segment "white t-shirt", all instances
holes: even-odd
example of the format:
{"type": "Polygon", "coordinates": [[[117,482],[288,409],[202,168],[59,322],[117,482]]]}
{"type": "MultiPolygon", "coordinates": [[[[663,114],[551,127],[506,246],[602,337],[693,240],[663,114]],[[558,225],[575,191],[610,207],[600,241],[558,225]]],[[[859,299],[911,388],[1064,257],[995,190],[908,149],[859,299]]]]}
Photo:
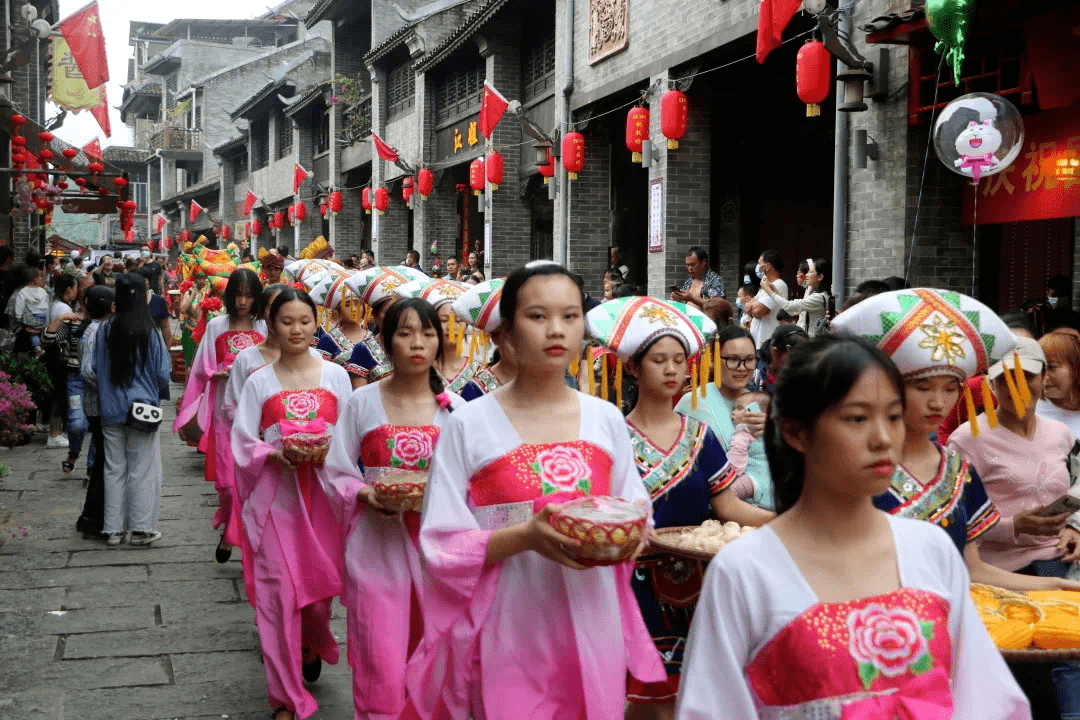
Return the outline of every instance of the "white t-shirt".
{"type": "Polygon", "coordinates": [[[1080,411],[1071,411],[1063,409],[1057,406],[1050,401],[1043,399],[1037,401],[1036,412],[1038,416],[1058,421],[1065,425],[1072,433],[1074,437],[1080,438],[1080,411]]]}
{"type": "MultiPolygon", "coordinates": [[[[779,324],[776,318],[776,310],[777,304],[771,296],[762,289],[757,292],[755,299],[770,309],[770,313],[762,318],[755,318],[751,319],[750,331],[757,348],[761,347],[762,343],[771,338],[772,334],[779,324]]],[[[786,300],[789,296],[788,287],[782,279],[778,279],[772,283],[779,296],[786,300]]]]}

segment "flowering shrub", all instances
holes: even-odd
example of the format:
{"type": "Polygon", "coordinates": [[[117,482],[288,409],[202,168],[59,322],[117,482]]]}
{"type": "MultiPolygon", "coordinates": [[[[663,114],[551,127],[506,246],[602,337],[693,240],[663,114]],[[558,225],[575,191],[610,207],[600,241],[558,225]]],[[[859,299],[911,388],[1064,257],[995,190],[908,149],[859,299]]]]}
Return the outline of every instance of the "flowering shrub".
{"type": "Polygon", "coordinates": [[[27,387],[20,383],[14,382],[6,372],[0,371],[0,445],[22,445],[28,443],[33,433],[34,427],[29,421],[31,412],[37,408],[27,387]]]}

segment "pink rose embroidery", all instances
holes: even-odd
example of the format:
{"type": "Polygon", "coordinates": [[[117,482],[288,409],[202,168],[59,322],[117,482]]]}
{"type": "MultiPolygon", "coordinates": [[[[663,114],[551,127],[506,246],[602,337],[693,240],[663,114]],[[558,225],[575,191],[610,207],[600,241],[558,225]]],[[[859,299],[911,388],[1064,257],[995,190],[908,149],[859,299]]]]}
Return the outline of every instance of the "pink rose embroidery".
{"type": "Polygon", "coordinates": [[[418,429],[409,429],[395,434],[387,443],[391,451],[391,467],[397,468],[402,467],[417,468],[422,470],[427,469],[433,452],[433,443],[431,437],[426,433],[418,429]]]}
{"type": "Polygon", "coordinates": [[[242,350],[251,347],[255,344],[252,336],[246,333],[240,333],[229,337],[228,341],[232,355],[237,355],[242,350]]]}
{"type": "Polygon", "coordinates": [[[849,633],[849,652],[858,665],[858,675],[865,689],[869,690],[874,681],[880,676],[895,677],[909,671],[918,676],[930,671],[933,665],[927,641],[933,638],[933,622],[923,621],[912,611],[901,608],[886,608],[875,603],[849,612],[846,623],[849,633]]]}
{"type": "Polygon", "coordinates": [[[539,452],[531,465],[532,470],[541,477],[542,495],[549,495],[554,493],[579,490],[588,496],[591,488],[591,475],[588,465],[579,450],[572,447],[559,446],[547,449],[539,452]]]}
{"type": "Polygon", "coordinates": [[[289,394],[284,401],[286,416],[288,419],[299,420],[310,420],[315,419],[319,405],[317,397],[313,392],[298,392],[289,394]]]}

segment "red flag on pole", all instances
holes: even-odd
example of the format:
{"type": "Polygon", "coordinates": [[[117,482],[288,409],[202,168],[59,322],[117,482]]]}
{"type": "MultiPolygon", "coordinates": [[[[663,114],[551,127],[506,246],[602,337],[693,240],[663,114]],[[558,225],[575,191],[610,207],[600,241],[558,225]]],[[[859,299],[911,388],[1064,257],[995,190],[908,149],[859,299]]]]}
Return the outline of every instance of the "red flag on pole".
{"type": "Polygon", "coordinates": [[[107,138],[111,137],[111,125],[105,87],[100,87],[100,94],[101,100],[99,104],[89,109],[91,114],[95,119],[107,138]]]}
{"type": "Polygon", "coordinates": [[[762,0],[759,9],[756,52],[757,61],[762,64],[770,52],[782,44],[782,33],[801,6],[801,0],[762,0]]]}
{"type": "Polygon", "coordinates": [[[493,86],[485,81],[484,86],[484,92],[479,113],[479,128],[485,139],[490,139],[495,128],[501,119],[507,108],[509,103],[493,86]]]}
{"type": "Polygon", "coordinates": [[[71,53],[89,89],[94,89],[108,81],[109,77],[104,37],[96,0],[81,11],[60,22],[58,27],[70,47],[71,53]]]}
{"type": "Polygon", "coordinates": [[[194,198],[191,202],[189,213],[189,223],[194,223],[199,215],[204,209],[194,198]]]}
{"type": "Polygon", "coordinates": [[[379,157],[389,162],[396,163],[399,161],[399,153],[379,137],[376,133],[372,132],[372,139],[375,150],[379,157]]]}
{"type": "Polygon", "coordinates": [[[155,215],[155,234],[161,234],[162,230],[167,223],[167,218],[159,213],[155,215]]]}
{"type": "Polygon", "coordinates": [[[293,195],[298,194],[300,188],[304,181],[309,177],[310,173],[306,170],[297,162],[294,167],[293,188],[293,195]]]}
{"type": "Polygon", "coordinates": [[[243,212],[244,216],[249,216],[258,200],[257,196],[250,190],[248,190],[245,197],[243,212]]]}
{"type": "Polygon", "coordinates": [[[82,147],[83,152],[89,157],[92,157],[99,160],[103,158],[103,152],[98,138],[96,138],[82,147]]]}

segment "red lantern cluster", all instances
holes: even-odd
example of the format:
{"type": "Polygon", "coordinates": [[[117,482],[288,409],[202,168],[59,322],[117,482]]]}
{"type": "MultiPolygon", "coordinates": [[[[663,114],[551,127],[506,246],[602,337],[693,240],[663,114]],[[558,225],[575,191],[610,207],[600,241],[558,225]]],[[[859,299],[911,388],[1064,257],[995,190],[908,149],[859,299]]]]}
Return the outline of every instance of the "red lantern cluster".
{"type": "Polygon", "coordinates": [[[566,134],[563,139],[562,143],[563,159],[562,157],[563,165],[567,171],[569,180],[576,180],[578,173],[584,168],[585,152],[585,141],[583,135],[575,130],[566,134]]]}
{"type": "Polygon", "coordinates": [[[474,195],[480,195],[484,189],[486,181],[485,164],[483,159],[477,158],[470,163],[469,174],[469,183],[474,195]]]}
{"type": "Polygon", "coordinates": [[[488,182],[491,184],[493,192],[498,190],[499,185],[503,182],[504,172],[504,160],[502,154],[496,151],[494,151],[488,154],[485,164],[488,182]]]}
{"type": "Polygon", "coordinates": [[[820,105],[828,96],[832,86],[831,77],[831,55],[821,41],[812,40],[804,44],[798,52],[796,62],[796,79],[797,93],[800,100],[807,104],[807,117],[820,117],[820,105]]]}
{"type": "Polygon", "coordinates": [[[406,205],[406,206],[411,208],[411,199],[414,193],[414,180],[412,176],[407,176],[403,178],[402,185],[402,198],[406,205]]]}
{"type": "Polygon", "coordinates": [[[363,187],[361,197],[362,206],[366,214],[370,214],[372,209],[371,187],[363,187]]]}
{"type": "Polygon", "coordinates": [[[118,201],[116,204],[119,212],[121,229],[126,233],[132,230],[134,223],[134,217],[137,206],[135,202],[130,200],[118,201]]]}
{"type": "Polygon", "coordinates": [[[417,181],[417,190],[425,201],[433,191],[434,185],[434,179],[433,172],[427,168],[423,168],[418,172],[417,181]]]}
{"type": "Polygon", "coordinates": [[[679,141],[686,133],[688,117],[688,108],[687,99],[684,93],[676,89],[671,89],[664,94],[661,100],[661,131],[667,140],[667,148],[673,150],[679,148],[679,141]]]}
{"type": "Polygon", "coordinates": [[[342,209],[343,199],[341,191],[332,191],[329,196],[329,203],[328,203],[330,211],[335,215],[342,209]]]}
{"type": "Polygon", "coordinates": [[[389,190],[385,187],[380,187],[374,190],[374,206],[380,215],[385,213],[389,205],[389,190]]]}
{"type": "Polygon", "coordinates": [[[632,153],[632,161],[636,163],[642,162],[642,144],[649,138],[650,113],[648,109],[643,107],[635,107],[628,111],[625,142],[627,147],[632,153]]]}

